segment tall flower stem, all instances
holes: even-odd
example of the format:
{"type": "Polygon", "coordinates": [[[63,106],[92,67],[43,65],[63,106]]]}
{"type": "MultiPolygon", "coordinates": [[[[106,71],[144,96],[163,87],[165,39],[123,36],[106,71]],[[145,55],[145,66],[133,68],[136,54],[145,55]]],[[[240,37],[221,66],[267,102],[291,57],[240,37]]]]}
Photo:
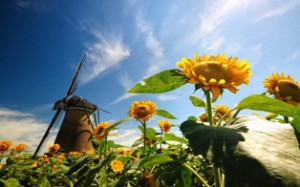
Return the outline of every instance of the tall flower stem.
{"type": "Polygon", "coordinates": [[[104,158],[106,158],[107,152],[107,136],[105,136],[104,149],[104,158]]]}
{"type": "Polygon", "coordinates": [[[163,135],[163,131],[161,129],[161,136],[160,149],[162,152],[162,147],[163,135]]]}
{"type": "Polygon", "coordinates": [[[190,170],[202,183],[205,187],[210,187],[205,180],[205,179],[200,176],[192,167],[185,163],[184,162],[183,166],[190,170]]]}
{"type": "Polygon", "coordinates": [[[146,123],[147,122],[143,121],[141,122],[144,130],[144,132],[143,136],[144,140],[143,139],[144,143],[143,141],[144,145],[144,147],[143,154],[145,158],[146,156],[146,138],[147,140],[146,133],[146,129],[147,131],[146,127],[146,123]]]}
{"type": "MultiPolygon", "coordinates": [[[[205,91],[206,99],[206,110],[208,115],[208,119],[210,126],[213,126],[213,122],[212,109],[212,105],[211,96],[209,90],[207,91],[205,91]]],[[[221,181],[220,170],[213,162],[213,169],[215,185],[217,187],[221,187],[221,181]]]]}

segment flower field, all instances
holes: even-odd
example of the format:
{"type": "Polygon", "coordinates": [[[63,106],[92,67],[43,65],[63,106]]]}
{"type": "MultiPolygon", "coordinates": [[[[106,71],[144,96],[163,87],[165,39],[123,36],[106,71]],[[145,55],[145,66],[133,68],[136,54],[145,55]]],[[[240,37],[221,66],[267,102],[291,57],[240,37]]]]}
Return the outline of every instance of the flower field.
{"type": "Polygon", "coordinates": [[[300,132],[300,83],[294,80],[292,76],[276,73],[267,76],[262,84],[266,89],[266,93],[250,95],[239,102],[235,107],[231,109],[224,105],[214,105],[214,103],[225,90],[238,95],[238,87],[243,84],[248,84],[251,75],[250,64],[245,60],[240,61],[235,57],[227,58],[225,54],[213,56],[195,54],[193,58],[182,58],[177,64],[178,69],[166,70],[145,79],[127,91],[133,93],[158,93],[169,92],[189,83],[195,85],[195,92],[201,92],[205,94],[205,100],[192,95],[188,98],[194,106],[207,111],[199,116],[187,116],[181,125],[173,124],[168,119],[175,119],[171,112],[161,109],[152,101],[146,100],[133,102],[127,111],[128,117],[112,123],[102,122],[96,126],[93,136],[90,140],[95,150],[83,150],[79,152],[66,152],[57,144],[50,146],[48,152],[36,158],[32,158],[32,153],[26,152],[26,142],[16,145],[8,140],[0,140],[0,160],[4,164],[0,164],[0,186],[114,186],[126,187],[135,186],[145,187],[168,186],[180,187],[201,186],[210,187],[208,186],[224,187],[226,174],[221,169],[219,164],[208,160],[199,148],[203,142],[199,142],[197,137],[203,135],[199,130],[198,124],[212,127],[216,129],[225,128],[233,124],[240,110],[247,109],[270,112],[264,119],[284,123],[290,123],[293,127],[297,136],[300,132]],[[141,135],[131,147],[124,147],[106,138],[124,122],[129,120],[134,120],[140,124],[136,127],[140,130],[141,135]],[[156,114],[166,119],[156,121],[160,131],[148,127],[149,119],[156,114]],[[179,128],[183,136],[175,135],[172,131],[179,128]]]}

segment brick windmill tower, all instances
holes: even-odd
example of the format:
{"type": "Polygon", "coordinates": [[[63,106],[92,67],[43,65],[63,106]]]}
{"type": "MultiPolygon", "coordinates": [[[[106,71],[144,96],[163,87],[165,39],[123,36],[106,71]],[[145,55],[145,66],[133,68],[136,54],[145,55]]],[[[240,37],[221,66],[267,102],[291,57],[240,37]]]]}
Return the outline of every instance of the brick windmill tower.
{"type": "Polygon", "coordinates": [[[73,94],[77,87],[76,80],[81,67],[85,57],[86,53],[85,52],[76,70],[70,85],[68,89],[64,98],[57,101],[54,105],[53,110],[57,110],[53,117],[47,129],[36,150],[33,156],[34,157],[38,154],[44,142],[48,136],[51,129],[57,120],[59,115],[65,110],[65,115],[55,140],[55,143],[60,144],[62,150],[66,152],[72,151],[76,151],[91,150],[93,149],[90,139],[93,134],[94,126],[92,121],[94,112],[99,108],[94,104],[89,102],[81,97],[73,95],[73,94]]]}

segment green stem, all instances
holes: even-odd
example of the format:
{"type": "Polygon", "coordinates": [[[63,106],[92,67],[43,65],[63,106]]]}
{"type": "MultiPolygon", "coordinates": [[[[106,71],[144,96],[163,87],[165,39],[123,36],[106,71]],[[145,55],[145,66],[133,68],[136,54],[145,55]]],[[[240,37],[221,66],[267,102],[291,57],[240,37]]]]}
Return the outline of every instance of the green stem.
{"type": "Polygon", "coordinates": [[[107,136],[105,136],[104,150],[104,158],[106,158],[107,152],[107,136]]]}
{"type": "MultiPolygon", "coordinates": [[[[209,91],[205,91],[206,99],[206,110],[208,114],[208,119],[210,126],[213,126],[212,108],[212,103],[210,93],[209,91]]],[[[217,187],[221,187],[221,181],[220,170],[213,162],[213,169],[215,185],[217,187]]]]}
{"type": "Polygon", "coordinates": [[[147,141],[146,132],[146,122],[144,121],[143,120],[142,124],[144,128],[144,147],[143,154],[145,158],[146,156],[146,139],[147,141]]]}
{"type": "Polygon", "coordinates": [[[161,131],[161,136],[160,149],[162,153],[162,147],[163,135],[163,131],[161,131]]]}
{"type": "Polygon", "coordinates": [[[183,166],[190,170],[203,184],[205,187],[210,187],[208,184],[204,179],[204,178],[201,177],[193,168],[188,165],[189,164],[184,163],[183,166]]]}
{"type": "Polygon", "coordinates": [[[289,123],[289,117],[288,116],[284,116],[284,121],[285,123],[289,123]]]}

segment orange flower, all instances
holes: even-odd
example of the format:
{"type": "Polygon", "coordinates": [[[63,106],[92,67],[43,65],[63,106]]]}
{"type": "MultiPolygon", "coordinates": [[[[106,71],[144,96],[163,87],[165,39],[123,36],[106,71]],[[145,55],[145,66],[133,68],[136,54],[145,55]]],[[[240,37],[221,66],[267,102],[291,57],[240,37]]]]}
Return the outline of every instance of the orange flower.
{"type": "Polygon", "coordinates": [[[199,120],[202,122],[208,122],[208,115],[206,113],[202,113],[199,117],[199,120]]]}
{"type": "Polygon", "coordinates": [[[277,71],[277,73],[272,74],[271,76],[267,76],[265,81],[263,83],[264,87],[266,88],[269,93],[274,95],[276,99],[280,100],[293,105],[298,105],[300,102],[300,83],[294,81],[293,77],[289,76],[285,76],[283,72],[280,76],[277,71]]]}
{"type": "Polygon", "coordinates": [[[218,105],[214,108],[215,112],[215,117],[220,120],[224,115],[224,121],[228,122],[231,117],[231,112],[229,112],[230,110],[227,106],[220,104],[222,105],[218,105]]]}
{"type": "Polygon", "coordinates": [[[72,151],[67,154],[70,156],[74,156],[82,154],[80,152],[72,151]]]}
{"type": "Polygon", "coordinates": [[[147,187],[156,187],[156,183],[154,177],[155,176],[148,171],[147,170],[144,174],[145,183],[144,186],[147,187]]]}
{"type": "Polygon", "coordinates": [[[58,144],[54,144],[50,146],[49,149],[48,154],[53,155],[58,152],[59,148],[60,150],[60,145],[58,144]]]}
{"type": "Polygon", "coordinates": [[[237,62],[238,58],[231,58],[233,57],[226,58],[226,54],[214,56],[209,56],[205,55],[200,58],[196,52],[193,59],[184,58],[176,64],[179,68],[183,69],[182,74],[188,77],[191,84],[201,84],[204,91],[210,90],[216,100],[220,94],[222,89],[228,89],[230,92],[235,93],[238,91],[237,86],[240,86],[242,84],[248,84],[251,73],[249,68],[250,64],[245,60],[237,62]]]}
{"type": "Polygon", "coordinates": [[[266,76],[266,78],[264,82],[263,81],[263,86],[267,89],[267,93],[268,92],[271,94],[276,94],[278,91],[278,81],[281,80],[285,80],[294,81],[293,77],[289,76],[285,76],[285,75],[283,72],[280,76],[277,71],[276,73],[275,73],[270,76],[266,76]]]}
{"type": "Polygon", "coordinates": [[[167,120],[158,120],[158,124],[161,129],[161,131],[165,132],[166,133],[170,130],[171,126],[171,123],[167,120]]]}
{"type": "Polygon", "coordinates": [[[141,120],[146,121],[150,118],[155,114],[156,106],[154,102],[150,101],[137,101],[133,102],[128,113],[129,115],[130,116],[136,118],[137,120],[141,120]]]}
{"type": "Polygon", "coordinates": [[[15,146],[14,145],[14,150],[15,152],[19,152],[24,150],[26,146],[25,144],[19,144],[15,146]]]}
{"type": "Polygon", "coordinates": [[[99,124],[97,124],[99,125],[95,128],[94,133],[95,138],[100,141],[107,136],[109,136],[107,135],[111,132],[108,130],[105,130],[112,125],[111,124],[107,122],[103,122],[99,124]]]}
{"type": "Polygon", "coordinates": [[[0,144],[0,153],[6,153],[4,152],[9,151],[7,150],[11,147],[12,143],[9,141],[1,141],[0,144]]]}
{"type": "Polygon", "coordinates": [[[0,164],[0,171],[4,166],[4,164],[0,164]]]}
{"type": "Polygon", "coordinates": [[[122,172],[124,169],[124,165],[121,161],[117,160],[115,160],[111,162],[111,167],[114,172],[118,173],[122,173],[122,172]]]}

